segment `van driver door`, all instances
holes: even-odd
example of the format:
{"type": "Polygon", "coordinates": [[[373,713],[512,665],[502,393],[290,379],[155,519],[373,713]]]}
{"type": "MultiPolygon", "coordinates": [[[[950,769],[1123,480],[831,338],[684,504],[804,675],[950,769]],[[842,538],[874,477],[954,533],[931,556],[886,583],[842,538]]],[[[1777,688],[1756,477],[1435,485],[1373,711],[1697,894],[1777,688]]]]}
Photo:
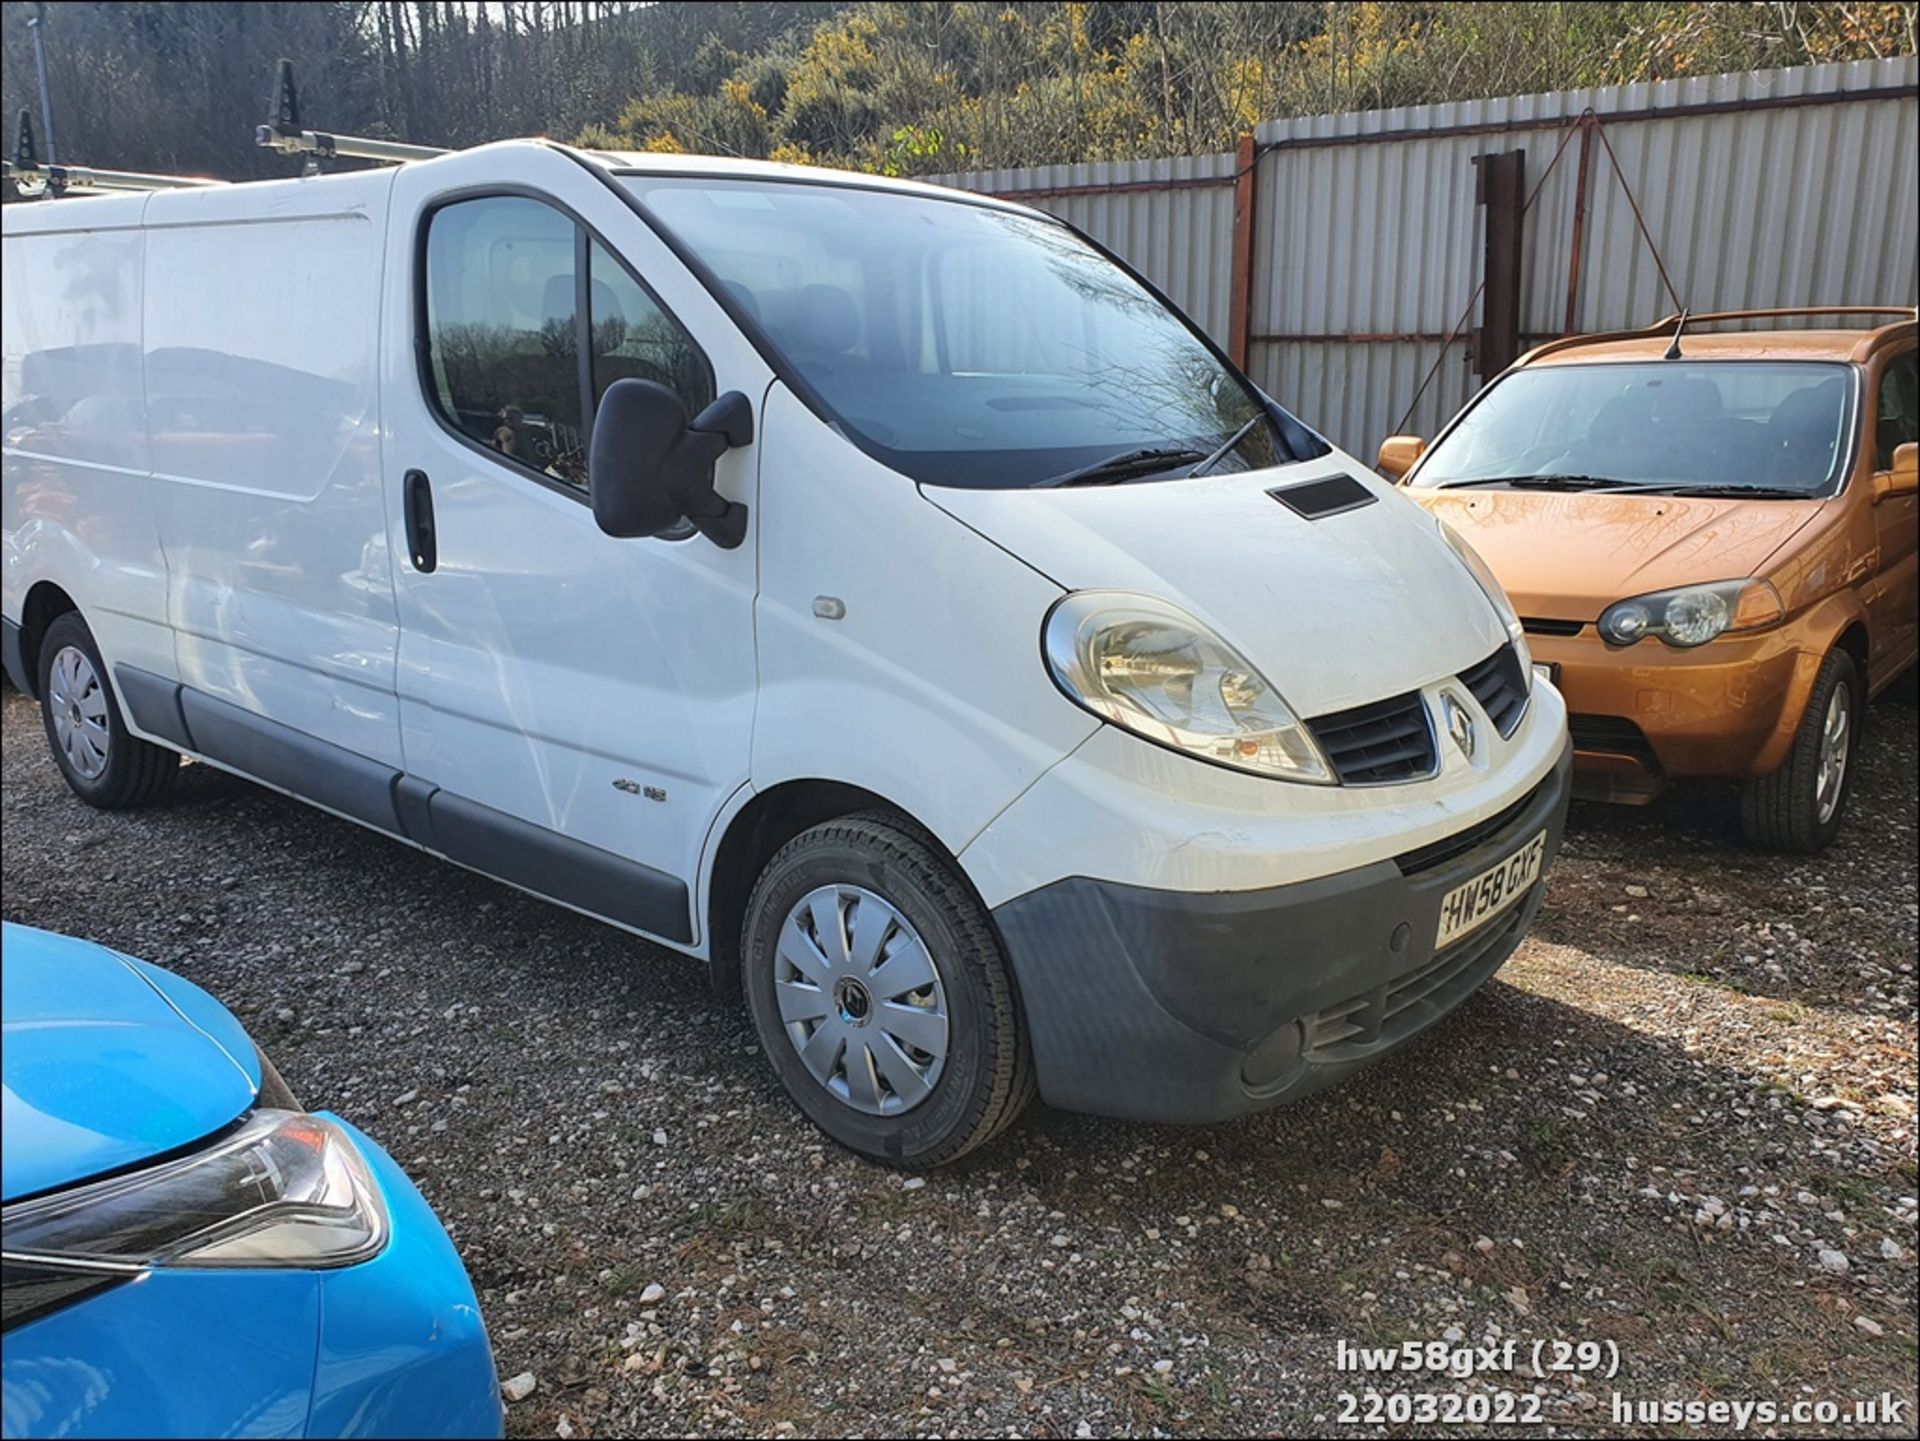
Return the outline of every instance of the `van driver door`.
{"type": "Polygon", "coordinates": [[[384,474],[400,627],[397,687],[406,775],[399,803],[412,831],[448,857],[675,944],[699,944],[691,891],[709,824],[746,779],[753,714],[757,446],[732,449],[717,462],[716,487],[750,509],[746,542],[728,551],[697,535],[617,540],[598,530],[590,508],[586,453],[597,399],[619,377],[651,379],[674,389],[691,415],[724,390],[745,391],[757,411],[772,375],[700,284],[606,180],[559,149],[495,147],[401,168],[395,179],[388,242],[384,348],[384,474]]]}

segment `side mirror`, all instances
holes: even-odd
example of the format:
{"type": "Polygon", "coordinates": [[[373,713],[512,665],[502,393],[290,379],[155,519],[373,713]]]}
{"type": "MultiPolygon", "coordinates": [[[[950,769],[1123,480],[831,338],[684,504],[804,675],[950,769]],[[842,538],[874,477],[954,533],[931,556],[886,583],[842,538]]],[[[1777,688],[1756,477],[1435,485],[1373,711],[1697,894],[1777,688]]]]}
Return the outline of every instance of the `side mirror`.
{"type": "Polygon", "coordinates": [[[722,395],[690,422],[679,396],[656,382],[629,378],[615,381],[603,395],[592,428],[588,462],[590,496],[596,523],[605,533],[622,539],[663,535],[685,518],[722,549],[739,547],[745,535],[747,506],[721,498],[713,484],[714,463],[725,450],[750,443],[754,434],[751,404],[738,390],[722,395]]]}
{"type": "Polygon", "coordinates": [[[1874,500],[1913,494],[1920,488],[1920,447],[1913,442],[1899,444],[1894,450],[1890,469],[1874,477],[1874,500]]]}
{"type": "Polygon", "coordinates": [[[1418,436],[1400,435],[1387,438],[1379,447],[1376,468],[1380,473],[1397,483],[1402,480],[1428,448],[1426,440],[1418,436]]]}

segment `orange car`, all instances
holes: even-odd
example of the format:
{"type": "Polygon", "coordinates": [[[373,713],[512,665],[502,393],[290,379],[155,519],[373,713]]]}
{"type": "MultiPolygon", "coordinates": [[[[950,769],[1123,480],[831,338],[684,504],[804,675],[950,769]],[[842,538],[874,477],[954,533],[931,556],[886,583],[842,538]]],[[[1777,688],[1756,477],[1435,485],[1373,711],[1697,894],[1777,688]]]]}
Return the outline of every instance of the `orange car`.
{"type": "Polygon", "coordinates": [[[1432,444],[1401,435],[1381,445],[1378,468],[1469,541],[1504,585],[1523,620],[1536,660],[1550,665],[1567,700],[1580,790],[1603,798],[1642,803],[1675,777],[1716,776],[1741,781],[1741,817],[1749,841],[1768,850],[1814,851],[1833,839],[1847,807],[1853,746],[1866,700],[1914,667],[1920,635],[1916,609],[1916,319],[1914,308],[1673,316],[1644,331],[1567,338],[1533,350],[1484,389],[1432,444]],[[1765,320],[1782,316],[1902,315],[1875,329],[1767,329],[1765,320]],[[1701,326],[1744,321],[1737,333],[1702,333],[1701,326]]]}

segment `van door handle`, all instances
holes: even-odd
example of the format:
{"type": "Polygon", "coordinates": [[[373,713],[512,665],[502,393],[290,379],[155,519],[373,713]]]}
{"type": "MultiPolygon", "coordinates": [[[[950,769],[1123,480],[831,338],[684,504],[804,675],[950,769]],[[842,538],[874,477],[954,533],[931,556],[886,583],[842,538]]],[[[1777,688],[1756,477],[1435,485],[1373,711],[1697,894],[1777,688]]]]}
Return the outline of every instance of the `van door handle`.
{"type": "Polygon", "coordinates": [[[437,567],[437,540],[430,483],[427,475],[421,470],[413,469],[405,473],[403,484],[403,507],[410,557],[415,570],[431,574],[437,567]]]}

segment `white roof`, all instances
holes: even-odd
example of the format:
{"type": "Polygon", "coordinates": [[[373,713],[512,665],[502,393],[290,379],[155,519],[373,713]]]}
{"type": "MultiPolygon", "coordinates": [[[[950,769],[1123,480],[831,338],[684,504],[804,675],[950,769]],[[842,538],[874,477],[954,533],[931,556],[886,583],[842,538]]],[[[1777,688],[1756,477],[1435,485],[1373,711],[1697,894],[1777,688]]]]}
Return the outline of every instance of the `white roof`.
{"type": "MultiPolygon", "coordinates": [[[[919,181],[823,167],[684,153],[580,150],[536,137],[500,141],[447,155],[508,146],[570,151],[614,172],[661,176],[715,177],[727,179],[800,182],[818,185],[839,185],[989,206],[1029,214],[1039,214],[1028,207],[987,195],[919,181]]],[[[6,231],[14,233],[139,224],[147,195],[99,194],[8,204],[5,208],[6,231]]],[[[163,195],[233,196],[260,193],[262,187],[343,187],[353,181],[367,182],[369,171],[357,170],[328,175],[247,181],[192,190],[151,192],[163,195]]],[[[431,165],[444,156],[399,162],[403,165],[431,165]]],[[[397,166],[383,166],[372,172],[390,177],[397,166]]]]}

